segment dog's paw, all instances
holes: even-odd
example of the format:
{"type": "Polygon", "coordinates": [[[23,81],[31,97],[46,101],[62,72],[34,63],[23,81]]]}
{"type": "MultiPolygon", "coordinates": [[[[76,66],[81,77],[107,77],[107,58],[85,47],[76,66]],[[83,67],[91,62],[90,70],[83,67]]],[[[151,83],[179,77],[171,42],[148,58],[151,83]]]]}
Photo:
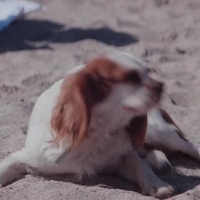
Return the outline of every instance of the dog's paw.
{"type": "Polygon", "coordinates": [[[149,152],[146,158],[147,163],[149,164],[154,171],[156,173],[161,174],[165,174],[171,171],[171,165],[164,153],[158,150],[154,150],[149,152]]]}
{"type": "Polygon", "coordinates": [[[160,199],[163,199],[171,197],[175,194],[176,194],[176,190],[171,186],[167,183],[162,180],[154,174],[152,170],[148,170],[148,169],[146,166],[143,171],[143,175],[139,180],[140,185],[143,194],[150,195],[156,197],[160,199]]]}
{"type": "Polygon", "coordinates": [[[144,186],[143,189],[143,194],[148,195],[155,197],[159,199],[165,199],[173,196],[177,193],[175,189],[171,186],[158,178],[156,179],[158,180],[152,180],[151,182],[147,181],[146,184],[142,185],[144,186]]]}
{"type": "Polygon", "coordinates": [[[175,195],[176,193],[176,191],[172,186],[168,185],[164,185],[166,186],[162,186],[157,188],[153,188],[150,193],[150,195],[155,197],[159,199],[164,199],[169,198],[175,195]]]}

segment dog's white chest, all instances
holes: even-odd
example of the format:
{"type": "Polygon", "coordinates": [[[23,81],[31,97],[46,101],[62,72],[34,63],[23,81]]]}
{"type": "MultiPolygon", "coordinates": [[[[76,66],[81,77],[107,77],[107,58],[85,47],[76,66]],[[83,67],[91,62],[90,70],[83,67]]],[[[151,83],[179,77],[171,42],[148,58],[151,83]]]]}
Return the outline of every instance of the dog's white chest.
{"type": "Polygon", "coordinates": [[[131,146],[131,144],[128,138],[129,137],[124,134],[126,133],[114,133],[110,135],[105,136],[105,133],[98,133],[99,135],[98,136],[96,132],[95,135],[90,135],[82,144],[82,145],[73,151],[66,155],[62,162],[62,165],[68,166],[69,171],[70,173],[74,173],[82,175],[86,174],[88,175],[92,175],[96,173],[101,172],[106,168],[111,168],[114,170],[115,166],[118,162],[120,157],[130,150],[131,146]]]}

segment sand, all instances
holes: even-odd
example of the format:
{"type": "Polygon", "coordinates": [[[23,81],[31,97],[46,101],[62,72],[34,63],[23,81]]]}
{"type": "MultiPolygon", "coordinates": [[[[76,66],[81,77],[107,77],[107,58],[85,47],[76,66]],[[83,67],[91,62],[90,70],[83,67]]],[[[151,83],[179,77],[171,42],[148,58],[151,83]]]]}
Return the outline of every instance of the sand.
{"type": "MultiPolygon", "coordinates": [[[[0,156],[1,160],[11,153],[23,147],[26,135],[29,117],[34,104],[39,95],[56,81],[65,76],[67,70],[104,51],[115,49],[123,50],[136,55],[149,62],[166,84],[166,93],[162,106],[168,111],[190,140],[200,144],[200,125],[199,121],[200,105],[200,56],[200,0],[95,0],[36,0],[48,6],[48,11],[30,14],[26,19],[14,23],[0,34],[0,156]]],[[[63,178],[49,179],[27,175],[22,179],[12,184],[0,189],[0,200],[62,200],[66,199],[73,200],[77,199],[84,200],[124,200],[135,199],[139,200],[154,199],[153,197],[142,196],[137,186],[123,181],[115,177],[107,176],[99,176],[82,185],[69,182],[63,178]]],[[[161,177],[178,189],[178,195],[170,199],[192,200],[200,199],[200,164],[193,160],[182,155],[177,154],[172,156],[170,160],[174,167],[173,172],[161,177]]]]}

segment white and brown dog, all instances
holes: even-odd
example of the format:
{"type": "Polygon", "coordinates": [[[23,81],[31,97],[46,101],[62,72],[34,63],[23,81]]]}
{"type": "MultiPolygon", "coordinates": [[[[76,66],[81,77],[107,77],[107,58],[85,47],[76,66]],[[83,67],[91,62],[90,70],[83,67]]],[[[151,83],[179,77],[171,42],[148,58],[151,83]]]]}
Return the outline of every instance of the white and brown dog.
{"type": "Polygon", "coordinates": [[[171,196],[176,192],[173,188],[155,175],[152,169],[160,170],[171,165],[166,157],[162,152],[157,150],[148,152],[145,158],[140,158],[139,152],[143,147],[144,142],[149,145],[156,147],[161,147],[173,151],[180,151],[200,160],[199,147],[187,141],[166,112],[157,108],[163,91],[163,83],[152,78],[147,64],[135,57],[126,53],[120,52],[116,52],[105,56],[94,59],[86,65],[79,66],[69,71],[66,78],[57,82],[40,96],[35,105],[31,116],[25,146],[22,150],[16,152],[4,159],[0,165],[0,185],[3,186],[11,182],[23,173],[27,173],[31,170],[41,174],[73,174],[79,179],[99,173],[107,172],[114,173],[127,180],[138,183],[143,193],[160,198],[166,198],[171,196]]]}

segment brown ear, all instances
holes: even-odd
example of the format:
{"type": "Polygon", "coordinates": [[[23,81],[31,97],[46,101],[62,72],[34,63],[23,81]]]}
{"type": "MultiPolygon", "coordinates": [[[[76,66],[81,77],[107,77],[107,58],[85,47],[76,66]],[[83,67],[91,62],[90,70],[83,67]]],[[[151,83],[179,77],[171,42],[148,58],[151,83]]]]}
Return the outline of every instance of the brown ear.
{"type": "Polygon", "coordinates": [[[84,73],[80,73],[72,77],[65,80],[61,88],[60,96],[59,96],[57,104],[53,111],[51,123],[53,130],[57,133],[56,137],[52,142],[57,142],[65,138],[70,139],[72,144],[72,148],[76,147],[82,143],[83,139],[87,136],[87,132],[90,121],[91,115],[92,100],[91,93],[89,87],[92,83],[90,82],[92,81],[88,75],[84,73]]]}
{"type": "Polygon", "coordinates": [[[91,117],[91,111],[93,106],[97,103],[102,101],[109,93],[112,84],[107,80],[119,79],[121,74],[117,68],[115,64],[107,59],[102,58],[100,59],[96,59],[88,63],[86,67],[83,70],[69,78],[69,77],[65,80],[61,88],[60,96],[59,96],[57,104],[53,111],[51,123],[53,130],[57,133],[56,137],[52,142],[57,142],[67,137],[72,141],[72,147],[76,147],[81,144],[83,140],[87,135],[88,127],[90,123],[91,117]]]}
{"type": "Polygon", "coordinates": [[[147,128],[147,115],[143,115],[145,116],[136,117],[131,120],[129,124],[125,128],[126,132],[130,135],[131,140],[134,146],[137,150],[139,150],[143,149],[144,146],[145,136],[147,128]]]}

